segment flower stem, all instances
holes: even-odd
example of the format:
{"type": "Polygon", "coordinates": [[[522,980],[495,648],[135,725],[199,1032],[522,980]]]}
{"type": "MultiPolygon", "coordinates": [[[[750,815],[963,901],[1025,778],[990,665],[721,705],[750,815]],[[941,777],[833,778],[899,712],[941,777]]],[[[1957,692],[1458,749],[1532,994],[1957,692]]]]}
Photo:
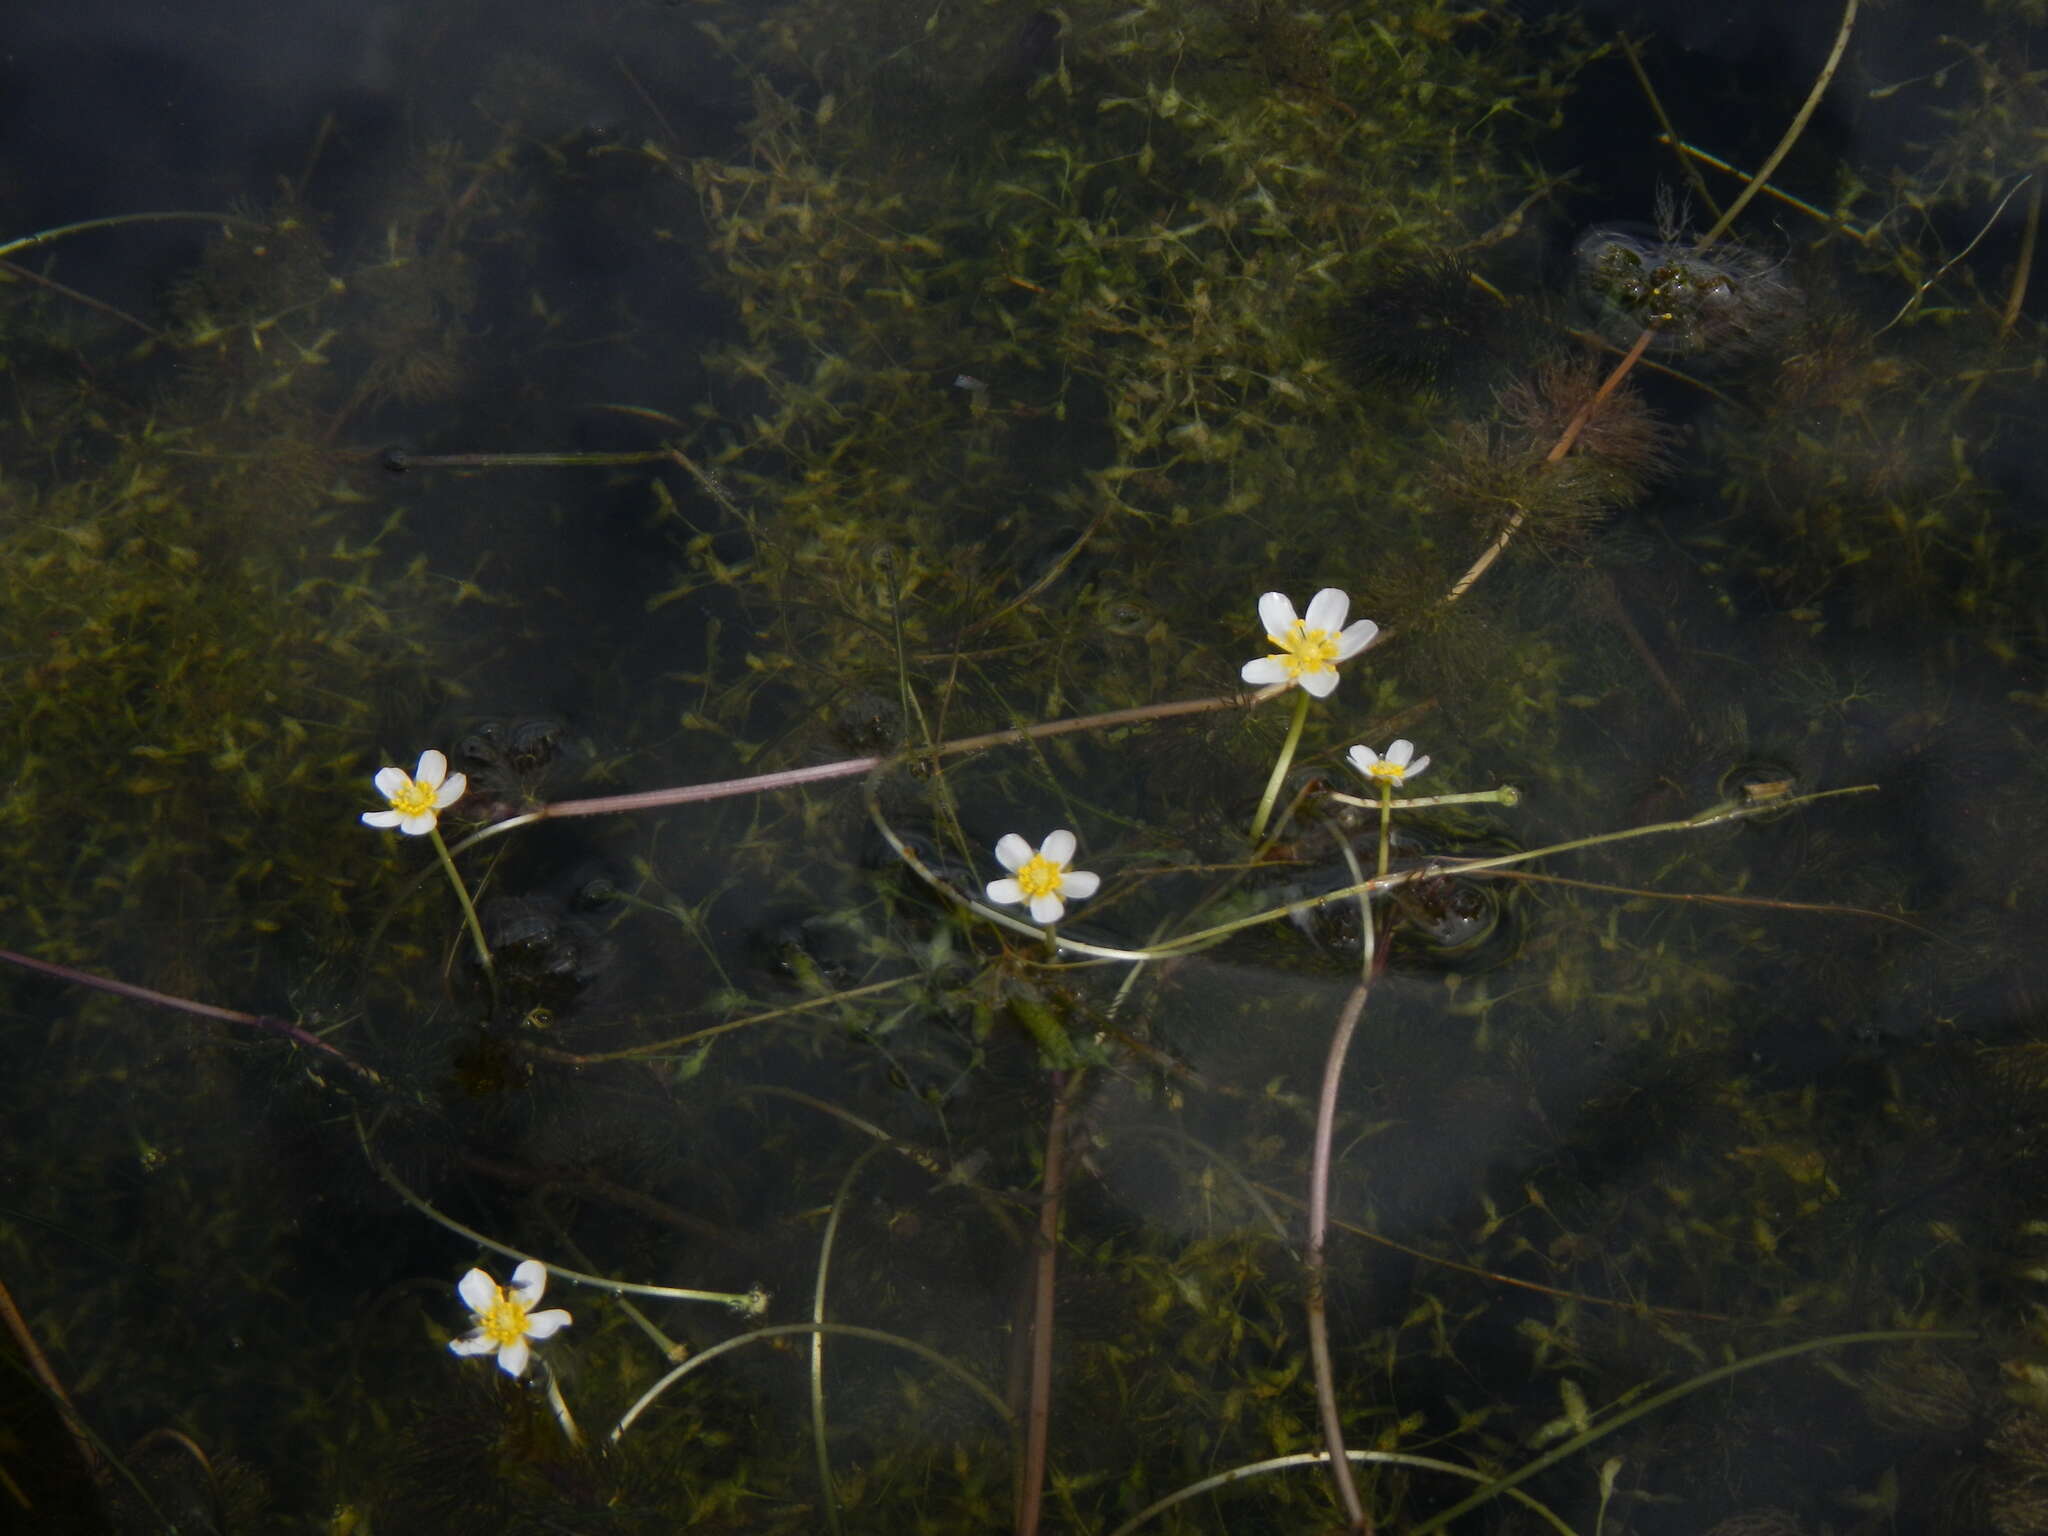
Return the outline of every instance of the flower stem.
{"type": "Polygon", "coordinates": [[[584,1442],[583,1434],[577,1424],[561,1391],[555,1374],[543,1358],[539,1363],[544,1380],[547,1401],[570,1445],[580,1447],[584,1442]]]}
{"type": "Polygon", "coordinates": [[[437,826],[429,829],[429,834],[444,869],[458,897],[481,966],[490,984],[494,1000],[497,992],[497,981],[492,957],[471,898],[437,826]]]}
{"type": "Polygon", "coordinates": [[[1251,827],[1250,836],[1255,845],[1261,838],[1269,821],[1283,781],[1290,767],[1305,725],[1309,701],[1306,691],[1296,688],[1294,710],[1289,729],[1266,785],[1251,827]]]}
{"type": "Polygon", "coordinates": [[[1392,781],[1383,779],[1380,784],[1380,820],[1378,846],[1377,876],[1383,878],[1388,874],[1392,791],[1392,781]]]}

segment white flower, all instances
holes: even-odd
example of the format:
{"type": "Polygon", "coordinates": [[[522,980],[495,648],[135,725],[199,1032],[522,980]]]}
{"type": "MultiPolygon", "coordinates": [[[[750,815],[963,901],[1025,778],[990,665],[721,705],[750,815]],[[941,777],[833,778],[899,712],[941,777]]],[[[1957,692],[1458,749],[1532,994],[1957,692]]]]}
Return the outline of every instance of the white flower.
{"type": "Polygon", "coordinates": [[[1074,832],[1062,829],[1050,833],[1037,851],[1018,834],[1006,834],[995,847],[996,858],[1014,877],[995,880],[985,888],[989,901],[1003,905],[1027,903],[1033,920],[1045,926],[1058,922],[1065,912],[1063,899],[1084,899],[1096,893],[1101,882],[1097,874],[1068,869],[1078,847],[1074,832]]]}
{"type": "Polygon", "coordinates": [[[1279,592],[1268,592],[1259,599],[1258,609],[1269,642],[1278,652],[1244,664],[1242,679],[1255,685],[1294,682],[1315,698],[1327,696],[1338,683],[1336,664],[1357,655],[1376,638],[1380,626],[1367,619],[1345,626],[1350,599],[1340,589],[1324,588],[1311,599],[1305,617],[1297,617],[1291,601],[1279,592]]]}
{"type": "Polygon", "coordinates": [[[1414,743],[1405,739],[1397,739],[1392,743],[1383,758],[1368,746],[1358,745],[1351,747],[1348,755],[1350,763],[1368,779],[1377,783],[1397,785],[1422,773],[1430,763],[1430,756],[1414,757],[1414,743]]]}
{"type": "Polygon", "coordinates": [[[516,1266],[510,1287],[500,1288],[485,1271],[472,1267],[458,1284],[458,1293],[471,1311],[475,1325],[469,1334],[450,1342],[452,1352],[465,1356],[495,1354],[500,1368],[513,1377],[523,1376],[532,1355],[529,1342],[548,1338],[572,1321],[567,1310],[530,1311],[546,1289],[546,1269],[538,1260],[528,1259],[516,1266]]]}
{"type": "Polygon", "coordinates": [[[430,748],[419,759],[416,775],[408,776],[401,768],[390,766],[380,769],[374,777],[375,786],[393,808],[363,813],[361,821],[374,828],[397,828],[409,835],[424,835],[436,827],[439,812],[454,804],[466,792],[466,775],[458,773],[448,777],[446,756],[430,748]]]}

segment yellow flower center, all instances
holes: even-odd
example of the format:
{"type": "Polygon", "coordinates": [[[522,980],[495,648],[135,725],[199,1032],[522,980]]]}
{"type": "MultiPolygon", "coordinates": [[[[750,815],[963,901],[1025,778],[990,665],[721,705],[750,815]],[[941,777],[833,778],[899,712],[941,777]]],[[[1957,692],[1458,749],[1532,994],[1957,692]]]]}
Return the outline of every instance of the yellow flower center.
{"type": "Polygon", "coordinates": [[[1058,894],[1062,881],[1064,866],[1039,854],[1035,855],[1014,873],[1024,897],[1028,901],[1042,896],[1058,894]]]}
{"type": "Polygon", "coordinates": [[[392,796],[390,802],[393,809],[405,817],[435,812],[436,788],[417,781],[408,779],[405,787],[392,796]]]}
{"type": "Polygon", "coordinates": [[[500,1288],[496,1292],[496,1298],[484,1312],[477,1314],[476,1321],[482,1333],[501,1349],[508,1347],[524,1337],[527,1329],[528,1309],[517,1297],[500,1288]]]}
{"type": "Polygon", "coordinates": [[[1291,680],[1334,669],[1339,647],[1339,637],[1330,631],[1308,628],[1304,620],[1296,618],[1284,635],[1268,635],[1269,642],[1276,648],[1291,680]]]}
{"type": "Polygon", "coordinates": [[[1371,764],[1367,771],[1370,777],[1399,783],[1405,778],[1406,768],[1383,758],[1371,764]]]}

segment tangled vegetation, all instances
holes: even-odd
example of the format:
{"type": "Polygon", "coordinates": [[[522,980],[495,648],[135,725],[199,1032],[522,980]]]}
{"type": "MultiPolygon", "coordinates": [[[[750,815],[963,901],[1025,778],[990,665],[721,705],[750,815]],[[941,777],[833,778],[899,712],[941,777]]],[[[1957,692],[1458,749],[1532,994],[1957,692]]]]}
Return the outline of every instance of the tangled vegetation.
{"type": "Polygon", "coordinates": [[[2048,1043],[2030,974],[2047,826],[2037,492],[2042,89],[2019,47],[2026,5],[1948,19],[1935,74],[1880,90],[1850,3],[1828,65],[1753,143],[1712,145],[1666,115],[1656,42],[1457,4],[779,5],[750,20],[616,3],[608,78],[506,48],[421,112],[406,167],[324,212],[318,159],[262,207],[67,226],[0,245],[1,929],[11,1187],[0,1220],[9,1343],[0,1498],[63,1529],[390,1532],[1552,1530],[1593,1533],[2048,1532],[2048,1043]],[[62,283],[61,252],[148,226],[196,232],[158,313],[126,315],[62,283]],[[1588,93],[1665,124],[1670,185],[1592,189],[1546,142],[1585,135],[1588,93]],[[1884,164],[1807,131],[1814,104],[1855,94],[1884,164]]]}

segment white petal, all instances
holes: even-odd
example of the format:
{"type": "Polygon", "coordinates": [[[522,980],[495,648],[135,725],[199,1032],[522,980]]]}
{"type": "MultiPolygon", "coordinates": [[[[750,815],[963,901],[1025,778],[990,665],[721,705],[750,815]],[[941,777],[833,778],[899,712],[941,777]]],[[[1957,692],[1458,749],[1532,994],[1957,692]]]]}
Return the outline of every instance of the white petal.
{"type": "Polygon", "coordinates": [[[1379,761],[1379,756],[1371,747],[1363,745],[1355,745],[1350,750],[1348,756],[1350,763],[1361,773],[1370,777],[1373,765],[1379,761]]]}
{"type": "Polygon", "coordinates": [[[530,1258],[521,1262],[514,1270],[508,1289],[522,1305],[529,1308],[543,1296],[546,1287],[547,1273],[544,1263],[530,1258]]]}
{"type": "Polygon", "coordinates": [[[1083,899],[1093,896],[1100,887],[1100,876],[1092,872],[1070,871],[1063,875],[1060,887],[1060,895],[1070,899],[1083,899]]]}
{"type": "Polygon", "coordinates": [[[1004,878],[988,883],[985,894],[990,902],[1000,905],[1012,905],[1023,901],[1023,893],[1021,883],[1013,878],[1004,878]]]}
{"type": "Polygon", "coordinates": [[[441,784],[446,775],[448,765],[445,756],[436,749],[428,749],[421,756],[414,776],[415,782],[424,786],[435,787],[441,784]]]}
{"type": "Polygon", "coordinates": [[[1318,591],[1311,600],[1304,618],[1306,628],[1336,633],[1344,629],[1349,605],[1348,595],[1339,589],[1325,588],[1318,591]]]}
{"type": "Polygon", "coordinates": [[[1369,647],[1379,634],[1379,627],[1375,621],[1367,619],[1358,621],[1344,628],[1339,636],[1337,660],[1347,660],[1369,647]]]}
{"type": "Polygon", "coordinates": [[[466,793],[466,774],[458,773],[449,777],[440,787],[435,797],[435,805],[437,809],[444,809],[452,805],[466,793]]]}
{"type": "Polygon", "coordinates": [[[549,1337],[572,1322],[571,1313],[562,1309],[552,1309],[530,1314],[526,1323],[525,1333],[529,1339],[541,1340],[549,1337]]]}
{"type": "Polygon", "coordinates": [[[1049,893],[1034,897],[1030,903],[1030,913],[1033,920],[1042,925],[1050,925],[1059,921],[1064,912],[1064,905],[1058,895],[1049,893]]]}
{"type": "Polygon", "coordinates": [[[999,863],[1008,870],[1015,871],[1023,867],[1035,855],[1031,845],[1019,835],[1012,833],[1001,838],[995,848],[995,855],[999,863]]]}
{"type": "Polygon", "coordinates": [[[1059,829],[1049,834],[1040,845],[1039,854],[1050,863],[1063,866],[1071,862],[1077,850],[1077,838],[1071,830],[1059,829]]]}
{"type": "Polygon", "coordinates": [[[497,1360],[500,1368],[515,1378],[523,1375],[531,1359],[531,1350],[522,1338],[498,1350],[497,1360]]]}
{"type": "Polygon", "coordinates": [[[1396,739],[1390,746],[1386,754],[1386,760],[1395,767],[1405,769],[1414,755],[1414,743],[1406,739],[1396,739]]]}
{"type": "Polygon", "coordinates": [[[458,1283],[458,1294],[472,1313],[479,1314],[487,1312],[498,1300],[499,1292],[495,1283],[487,1273],[478,1268],[471,1268],[458,1283]]]}
{"type": "Polygon", "coordinates": [[[402,817],[399,823],[400,828],[406,835],[421,836],[433,830],[437,823],[437,817],[433,811],[425,811],[402,817]]]}
{"type": "Polygon", "coordinates": [[[453,1353],[464,1357],[496,1352],[497,1344],[479,1329],[468,1334],[450,1341],[449,1347],[453,1353]]]}
{"type": "Polygon", "coordinates": [[[1283,659],[1275,655],[1256,659],[1245,664],[1241,671],[1242,680],[1257,686],[1262,686],[1289,681],[1290,675],[1283,659]]]}
{"type": "Polygon", "coordinates": [[[388,766],[379,770],[374,777],[374,785],[387,801],[394,800],[411,786],[412,780],[403,770],[394,766],[388,766]]]}
{"type": "Polygon", "coordinates": [[[400,825],[403,818],[399,812],[389,810],[364,812],[361,818],[366,825],[378,828],[394,828],[400,825]]]}
{"type": "Polygon", "coordinates": [[[1338,680],[1338,672],[1333,668],[1326,668],[1316,672],[1305,672],[1299,679],[1300,686],[1311,696],[1319,698],[1328,696],[1336,687],[1338,680]]]}
{"type": "Polygon", "coordinates": [[[1432,759],[1426,754],[1411,762],[1407,767],[1403,779],[1411,779],[1421,774],[1428,766],[1432,759]]]}
{"type": "Polygon", "coordinates": [[[1278,592],[1269,592],[1262,595],[1258,604],[1258,612],[1265,631],[1269,636],[1284,636],[1295,621],[1296,613],[1291,601],[1283,594],[1278,592]]]}

